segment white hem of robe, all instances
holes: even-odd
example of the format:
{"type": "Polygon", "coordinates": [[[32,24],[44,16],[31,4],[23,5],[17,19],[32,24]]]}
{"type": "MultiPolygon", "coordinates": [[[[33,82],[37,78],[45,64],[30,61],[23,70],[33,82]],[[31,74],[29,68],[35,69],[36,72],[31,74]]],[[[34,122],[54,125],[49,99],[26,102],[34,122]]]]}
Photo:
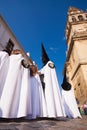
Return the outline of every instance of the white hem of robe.
{"type": "Polygon", "coordinates": [[[77,117],[81,118],[81,116],[77,105],[74,93],[73,88],[71,90],[67,91],[66,91],[62,89],[62,98],[65,110],[66,114],[69,118],[79,118],[77,117]]]}

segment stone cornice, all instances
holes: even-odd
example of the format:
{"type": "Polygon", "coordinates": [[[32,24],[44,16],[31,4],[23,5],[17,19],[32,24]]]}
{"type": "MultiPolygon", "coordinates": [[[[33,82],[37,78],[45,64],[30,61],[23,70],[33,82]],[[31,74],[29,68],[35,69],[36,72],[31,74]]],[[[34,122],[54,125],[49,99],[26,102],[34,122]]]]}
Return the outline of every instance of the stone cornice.
{"type": "Polygon", "coordinates": [[[87,39],[87,30],[85,31],[83,31],[74,33],[73,38],[73,40],[83,40],[87,39]]]}
{"type": "MultiPolygon", "coordinates": [[[[66,31],[66,35],[65,33],[67,42],[67,45],[70,37],[71,31],[73,25],[75,25],[79,24],[77,25],[82,24],[82,26],[85,22],[87,25],[87,20],[85,21],[77,21],[76,23],[70,22],[72,23],[68,22],[67,21],[66,31]],[[68,27],[67,28],[67,26],[68,26],[68,27]]],[[[77,34],[79,38],[80,37],[85,36],[85,33],[87,36],[87,29],[84,30],[86,31],[78,32],[72,32],[74,33],[73,36],[74,38],[76,36],[77,38],[77,34]]]]}
{"type": "Polygon", "coordinates": [[[76,68],[76,69],[73,74],[71,78],[72,81],[74,77],[81,65],[87,65],[87,62],[81,62],[83,63],[79,63],[76,68]]]}

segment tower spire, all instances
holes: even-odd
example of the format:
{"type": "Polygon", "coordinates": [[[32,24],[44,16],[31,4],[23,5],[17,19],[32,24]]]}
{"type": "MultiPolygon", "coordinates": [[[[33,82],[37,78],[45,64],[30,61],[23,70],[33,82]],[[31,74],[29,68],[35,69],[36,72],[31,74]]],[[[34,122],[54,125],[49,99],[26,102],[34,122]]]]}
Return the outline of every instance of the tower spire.
{"type": "Polygon", "coordinates": [[[82,13],[84,12],[80,9],[74,7],[70,7],[68,10],[68,14],[70,15],[71,13],[71,15],[77,13],[82,13]]]}

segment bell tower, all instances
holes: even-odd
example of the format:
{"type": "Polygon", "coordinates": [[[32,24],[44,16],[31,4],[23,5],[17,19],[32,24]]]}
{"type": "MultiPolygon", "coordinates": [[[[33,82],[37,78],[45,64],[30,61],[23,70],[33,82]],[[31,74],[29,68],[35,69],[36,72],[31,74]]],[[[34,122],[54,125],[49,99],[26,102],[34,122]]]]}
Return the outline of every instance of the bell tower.
{"type": "Polygon", "coordinates": [[[82,104],[87,100],[87,12],[83,12],[82,10],[72,7],[70,7],[68,11],[68,14],[66,26],[66,33],[65,31],[67,45],[66,62],[65,64],[66,74],[68,78],[74,89],[76,99],[78,99],[79,103],[82,104]]]}

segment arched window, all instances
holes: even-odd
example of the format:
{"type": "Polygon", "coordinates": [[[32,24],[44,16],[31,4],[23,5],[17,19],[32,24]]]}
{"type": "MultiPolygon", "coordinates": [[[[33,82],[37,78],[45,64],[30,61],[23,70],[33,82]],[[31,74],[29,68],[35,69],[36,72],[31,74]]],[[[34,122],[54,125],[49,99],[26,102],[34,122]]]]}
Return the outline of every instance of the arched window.
{"type": "Polygon", "coordinates": [[[72,22],[76,22],[76,19],[73,15],[72,20],[72,22]]]}
{"type": "Polygon", "coordinates": [[[81,22],[83,20],[83,16],[81,15],[79,15],[78,18],[81,22]]]}
{"type": "Polygon", "coordinates": [[[85,15],[87,19],[87,14],[85,14],[85,15]]]}

